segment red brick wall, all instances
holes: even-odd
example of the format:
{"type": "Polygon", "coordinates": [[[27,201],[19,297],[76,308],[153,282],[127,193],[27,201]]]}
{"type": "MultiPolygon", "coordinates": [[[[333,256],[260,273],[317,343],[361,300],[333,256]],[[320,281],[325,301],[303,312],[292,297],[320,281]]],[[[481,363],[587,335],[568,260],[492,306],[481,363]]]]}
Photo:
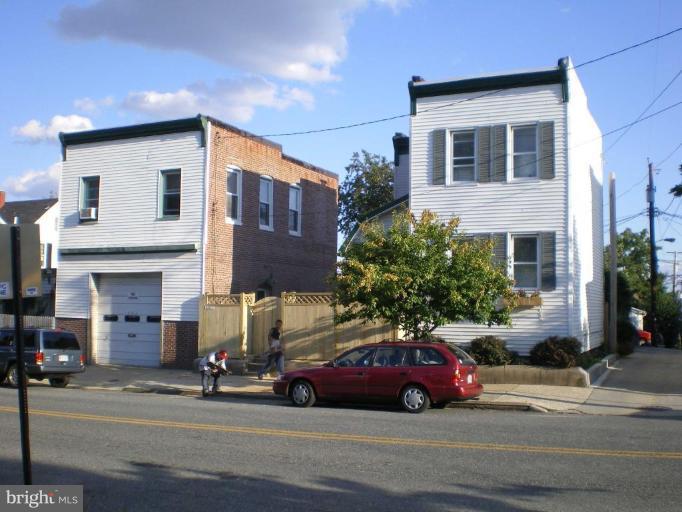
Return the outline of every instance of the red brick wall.
{"type": "Polygon", "coordinates": [[[73,332],[78,339],[82,354],[86,355],[89,364],[90,362],[88,331],[88,319],[74,318],[70,318],[56,317],[56,327],[62,329],[73,332]]]}
{"type": "Polygon", "coordinates": [[[237,130],[211,123],[211,155],[209,181],[208,239],[205,260],[206,292],[211,293],[229,293],[252,292],[266,284],[271,285],[270,293],[277,295],[284,291],[325,291],[329,289],[326,279],[333,272],[336,259],[337,235],[337,199],[338,179],[333,175],[283,155],[279,146],[247,136],[237,130]],[[230,164],[242,169],[242,225],[232,225],[225,221],[225,204],[227,168],[230,164]],[[259,179],[262,174],[273,178],[273,232],[258,229],[259,179]],[[289,187],[290,183],[298,183],[302,187],[301,237],[290,235],[288,228],[289,187]]]}
{"type": "Polygon", "coordinates": [[[197,357],[198,343],[198,322],[190,321],[168,321],[164,320],[162,328],[162,343],[161,366],[166,367],[191,369],[193,360],[197,357]]]}

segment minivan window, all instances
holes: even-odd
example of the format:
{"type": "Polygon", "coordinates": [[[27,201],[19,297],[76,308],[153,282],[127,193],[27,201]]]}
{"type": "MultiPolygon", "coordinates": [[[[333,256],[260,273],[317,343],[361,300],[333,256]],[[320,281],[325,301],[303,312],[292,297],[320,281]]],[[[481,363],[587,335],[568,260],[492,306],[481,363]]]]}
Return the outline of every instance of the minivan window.
{"type": "MultiPolygon", "coordinates": [[[[0,346],[7,347],[12,346],[14,339],[14,331],[4,331],[0,333],[0,346]]],[[[24,349],[35,349],[35,331],[24,331],[24,349]]]]}
{"type": "Polygon", "coordinates": [[[467,353],[456,345],[448,344],[448,348],[457,358],[460,364],[467,365],[477,364],[475,360],[467,353]]]}
{"type": "Polygon", "coordinates": [[[45,332],[43,336],[43,350],[79,350],[80,348],[76,338],[72,333],[45,332]]]}
{"type": "Polygon", "coordinates": [[[445,359],[436,349],[427,347],[420,348],[412,348],[411,350],[413,361],[416,366],[443,365],[447,362],[445,359]]]}

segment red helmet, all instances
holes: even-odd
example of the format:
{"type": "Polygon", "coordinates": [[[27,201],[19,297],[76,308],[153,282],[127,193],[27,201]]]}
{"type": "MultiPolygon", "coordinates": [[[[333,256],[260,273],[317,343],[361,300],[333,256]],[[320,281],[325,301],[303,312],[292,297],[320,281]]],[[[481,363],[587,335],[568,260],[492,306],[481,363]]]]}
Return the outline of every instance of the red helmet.
{"type": "Polygon", "coordinates": [[[217,351],[216,358],[219,360],[224,360],[228,359],[228,353],[224,350],[222,350],[218,352],[217,351]]]}

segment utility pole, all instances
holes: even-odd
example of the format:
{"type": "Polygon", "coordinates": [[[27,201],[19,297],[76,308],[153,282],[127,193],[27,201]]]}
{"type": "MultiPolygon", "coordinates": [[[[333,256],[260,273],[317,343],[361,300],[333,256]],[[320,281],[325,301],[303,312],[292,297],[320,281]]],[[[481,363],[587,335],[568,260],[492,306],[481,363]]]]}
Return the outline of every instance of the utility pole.
{"type": "Polygon", "coordinates": [[[655,194],[653,165],[650,161],[648,164],[648,171],[649,183],[647,189],[647,200],[649,204],[648,214],[649,218],[650,254],[650,301],[651,329],[652,345],[657,347],[657,314],[656,291],[658,268],[655,235],[655,218],[656,214],[655,207],[655,194]]]}
{"type": "Polygon", "coordinates": [[[609,319],[608,345],[610,353],[615,353],[617,348],[617,249],[616,205],[616,190],[615,175],[612,171],[609,176],[609,194],[610,234],[610,270],[609,275],[610,279],[609,286],[609,319]]]}

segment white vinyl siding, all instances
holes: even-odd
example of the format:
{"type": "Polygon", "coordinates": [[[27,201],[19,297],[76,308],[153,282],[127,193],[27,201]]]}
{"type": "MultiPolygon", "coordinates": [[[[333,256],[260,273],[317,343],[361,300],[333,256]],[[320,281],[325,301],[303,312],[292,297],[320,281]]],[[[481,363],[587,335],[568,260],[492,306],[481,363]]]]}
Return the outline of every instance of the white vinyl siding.
{"type": "Polygon", "coordinates": [[[259,179],[259,208],[258,212],[260,229],[272,231],[273,229],[273,181],[271,177],[264,176],[259,179]]]}
{"type": "MultiPolygon", "coordinates": [[[[417,99],[417,114],[411,118],[410,149],[410,207],[417,217],[427,208],[445,220],[457,215],[461,221],[460,228],[468,233],[506,233],[515,234],[551,232],[556,233],[556,289],[552,291],[541,291],[543,307],[515,311],[512,316],[513,327],[476,325],[468,323],[450,324],[436,330],[436,334],[449,341],[466,344],[476,337],[489,334],[499,336],[507,341],[509,348],[525,355],[538,342],[548,335],[569,335],[567,318],[568,302],[567,219],[568,215],[566,157],[566,105],[562,100],[560,84],[512,89],[469,101],[462,100],[480,95],[480,92],[417,99]],[[435,129],[464,130],[486,126],[507,125],[509,135],[513,126],[530,126],[542,121],[554,121],[555,167],[556,180],[514,180],[480,183],[465,187],[445,187],[432,184],[431,134],[435,129]]],[[[511,136],[507,136],[507,156],[511,159],[511,136]]],[[[512,247],[509,238],[507,253],[511,257],[512,247]]],[[[509,178],[511,166],[511,162],[507,166],[509,178]]]]}
{"type": "Polygon", "coordinates": [[[242,219],[242,170],[232,167],[227,169],[226,198],[226,221],[236,224],[240,224],[242,219]]]}
{"type": "Polygon", "coordinates": [[[538,178],[537,125],[531,125],[529,126],[512,126],[511,131],[512,155],[512,175],[514,179],[523,178],[538,178]]]}
{"type": "Polygon", "coordinates": [[[289,233],[292,235],[301,236],[301,214],[302,192],[300,186],[295,184],[289,186],[289,211],[288,215],[289,229],[289,233]]]}
{"type": "MultiPolygon", "coordinates": [[[[195,243],[201,248],[203,224],[204,172],[205,152],[199,131],[185,133],[74,145],[67,148],[67,159],[63,162],[60,192],[60,223],[59,248],[123,247],[186,244],[195,243]],[[159,209],[156,200],[159,188],[159,170],[182,168],[183,178],[182,217],[176,221],[166,222],[158,219],[159,209]],[[80,223],[78,219],[79,195],[79,177],[91,175],[96,170],[105,186],[100,189],[100,215],[98,223],[80,223]]],[[[201,293],[201,250],[186,253],[77,256],[60,256],[60,269],[58,273],[56,307],[58,317],[89,318],[90,274],[97,273],[162,272],[162,314],[165,320],[197,321],[198,317],[198,300],[201,293]]]]}

